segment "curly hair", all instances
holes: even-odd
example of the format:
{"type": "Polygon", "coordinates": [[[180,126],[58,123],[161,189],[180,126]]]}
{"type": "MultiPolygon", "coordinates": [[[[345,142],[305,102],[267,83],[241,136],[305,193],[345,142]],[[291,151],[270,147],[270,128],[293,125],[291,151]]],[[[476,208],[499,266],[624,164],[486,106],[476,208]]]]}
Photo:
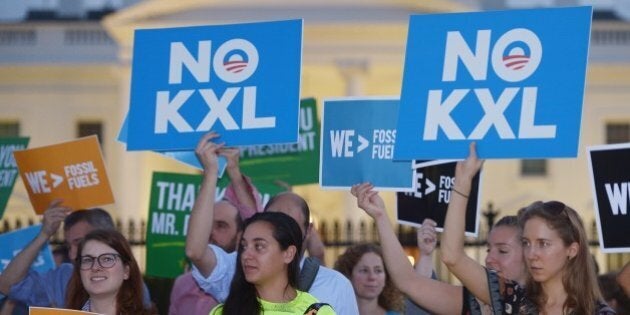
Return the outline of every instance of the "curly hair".
{"type": "MultiPolygon", "coordinates": [[[[351,280],[353,269],[362,257],[367,253],[374,253],[380,257],[383,261],[383,256],[381,248],[378,245],[369,243],[364,243],[348,247],[344,253],[340,255],[335,263],[334,269],[345,275],[349,279],[351,280]]],[[[401,312],[404,311],[404,296],[393,283],[390,278],[386,268],[385,269],[385,284],[383,290],[379,295],[377,304],[387,310],[392,310],[401,312]]]]}

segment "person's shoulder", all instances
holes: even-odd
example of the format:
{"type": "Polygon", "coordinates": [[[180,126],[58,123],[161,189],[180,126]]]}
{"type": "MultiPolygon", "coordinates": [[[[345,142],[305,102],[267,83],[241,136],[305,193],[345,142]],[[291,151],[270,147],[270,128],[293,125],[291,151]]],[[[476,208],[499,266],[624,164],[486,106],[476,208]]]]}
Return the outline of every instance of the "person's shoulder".
{"type": "Polygon", "coordinates": [[[348,278],[346,277],[338,271],[327,267],[322,265],[320,265],[319,270],[317,274],[316,279],[316,281],[318,277],[331,279],[345,282],[349,282],[348,278]]]}
{"type": "Polygon", "coordinates": [[[596,308],[597,308],[595,314],[598,315],[613,315],[617,314],[616,311],[604,302],[600,301],[598,301],[596,308]]]}
{"type": "Polygon", "coordinates": [[[60,265],[53,269],[51,269],[47,272],[62,273],[72,273],[74,270],[74,264],[70,263],[61,263],[60,265]]]}
{"type": "Polygon", "coordinates": [[[211,310],[209,315],[222,315],[223,313],[223,308],[224,304],[222,303],[216,306],[211,310]]]}
{"type": "Polygon", "coordinates": [[[175,283],[184,282],[184,283],[194,281],[191,270],[186,272],[176,277],[175,282],[175,283]]]}
{"type": "Polygon", "coordinates": [[[298,291],[298,294],[295,300],[300,305],[304,305],[305,307],[299,309],[304,309],[304,314],[316,314],[323,315],[336,314],[333,308],[330,304],[318,301],[318,299],[308,292],[298,291]]]}

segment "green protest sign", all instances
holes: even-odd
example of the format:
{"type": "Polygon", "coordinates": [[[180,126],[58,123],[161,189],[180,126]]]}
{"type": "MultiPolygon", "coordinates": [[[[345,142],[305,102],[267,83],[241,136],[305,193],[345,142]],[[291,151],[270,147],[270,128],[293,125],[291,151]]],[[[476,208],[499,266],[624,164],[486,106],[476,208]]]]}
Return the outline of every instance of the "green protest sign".
{"type": "Polygon", "coordinates": [[[240,165],[242,172],[251,178],[255,182],[272,182],[278,179],[292,185],[318,183],[319,173],[319,162],[320,124],[318,118],[315,98],[301,100],[299,120],[300,131],[298,143],[289,144],[272,144],[241,147],[240,165]]]}
{"type": "Polygon", "coordinates": [[[14,138],[0,138],[0,218],[2,218],[10,196],[12,192],[14,184],[18,174],[17,166],[13,155],[13,151],[26,149],[29,142],[29,137],[16,137],[14,138]]]}
{"type": "MultiPolygon", "coordinates": [[[[146,275],[167,278],[174,278],[183,273],[186,265],[185,250],[185,240],[191,211],[202,181],[202,176],[198,175],[158,172],[154,172],[152,177],[146,241],[146,275]]],[[[254,183],[262,196],[263,204],[272,196],[284,189],[272,183],[262,182],[254,183]]],[[[225,176],[217,184],[216,200],[222,199],[225,193],[225,189],[229,183],[229,179],[225,176]]]]}
{"type": "Polygon", "coordinates": [[[153,172],[151,187],[146,244],[146,274],[152,276],[174,278],[183,273],[186,264],[185,255],[185,240],[189,217],[202,179],[201,175],[195,175],[153,172]]]}

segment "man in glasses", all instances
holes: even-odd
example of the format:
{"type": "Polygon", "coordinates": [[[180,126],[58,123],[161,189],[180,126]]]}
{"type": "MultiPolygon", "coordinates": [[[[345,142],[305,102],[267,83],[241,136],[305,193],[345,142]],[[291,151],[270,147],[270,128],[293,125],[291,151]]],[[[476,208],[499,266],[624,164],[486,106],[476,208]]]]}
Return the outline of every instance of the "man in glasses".
{"type": "MultiPolygon", "coordinates": [[[[69,250],[69,257],[72,262],[76,260],[78,245],[87,233],[97,229],[114,229],[113,219],[105,210],[99,208],[78,210],[73,212],[62,204],[62,200],[54,200],[44,214],[42,228],[40,232],[9,264],[0,277],[0,294],[7,295],[10,300],[18,301],[31,306],[54,307],[64,307],[68,282],[72,275],[74,265],[70,263],[65,263],[45,273],[40,273],[30,268],[41,250],[47,243],[51,236],[55,234],[63,220],[64,224],[64,238],[69,250]]],[[[145,304],[151,303],[146,285],[143,293],[145,304]]]]}

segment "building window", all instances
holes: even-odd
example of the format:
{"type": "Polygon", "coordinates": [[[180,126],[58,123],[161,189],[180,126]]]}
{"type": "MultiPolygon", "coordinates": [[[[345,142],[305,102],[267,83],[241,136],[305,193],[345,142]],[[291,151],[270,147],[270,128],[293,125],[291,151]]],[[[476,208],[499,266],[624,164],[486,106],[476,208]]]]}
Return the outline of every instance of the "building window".
{"type": "Polygon", "coordinates": [[[100,122],[95,122],[93,121],[87,122],[79,122],[77,126],[77,137],[84,137],[94,135],[98,136],[98,140],[102,149],[103,139],[103,124],[100,122]]]}
{"type": "Polygon", "coordinates": [[[531,159],[529,160],[521,160],[521,176],[547,176],[547,160],[543,159],[531,159]]]}
{"type": "Polygon", "coordinates": [[[623,143],[630,142],[630,123],[608,123],[606,126],[606,143],[608,144],[623,143]]]}
{"type": "Polygon", "coordinates": [[[20,134],[20,126],[18,122],[0,122],[0,137],[18,137],[20,134]]]}

